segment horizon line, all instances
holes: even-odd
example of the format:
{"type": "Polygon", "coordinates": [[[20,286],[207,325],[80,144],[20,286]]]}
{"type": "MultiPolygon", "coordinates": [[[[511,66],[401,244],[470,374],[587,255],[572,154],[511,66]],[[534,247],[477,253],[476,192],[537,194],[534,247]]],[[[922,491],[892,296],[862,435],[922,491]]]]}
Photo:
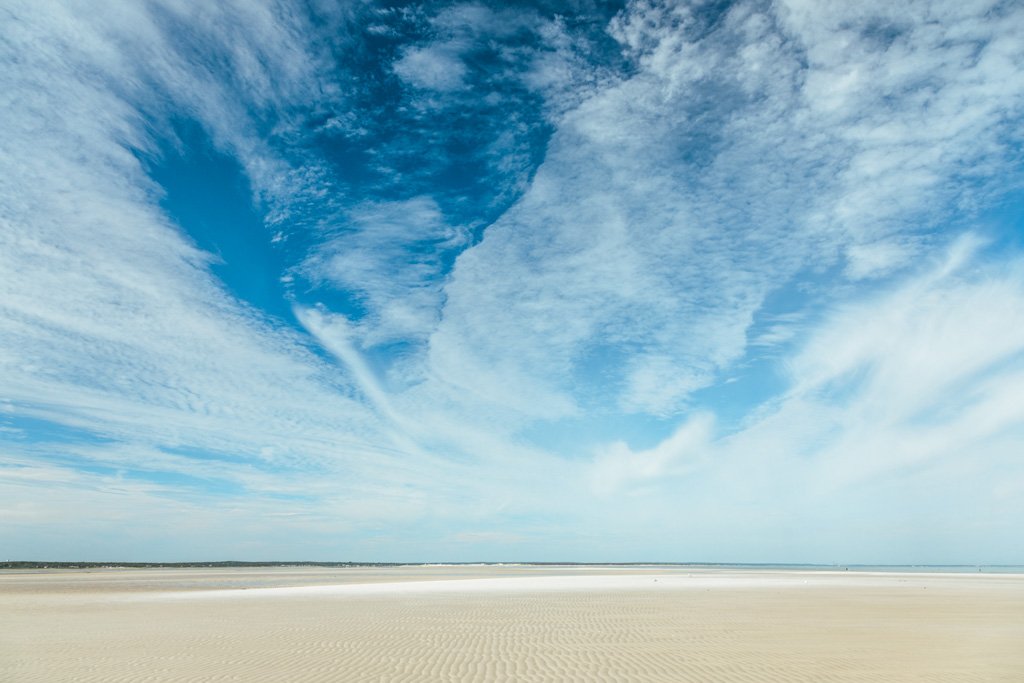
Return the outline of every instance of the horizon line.
{"type": "Polygon", "coordinates": [[[9,560],[0,562],[0,569],[63,568],[125,568],[258,567],[303,566],[336,567],[415,567],[438,566],[601,566],[617,567],[630,566],[703,567],[769,567],[792,568],[1024,568],[1024,564],[1006,563],[856,563],[786,562],[650,561],[606,562],[554,561],[379,561],[289,560],[190,560],[178,561],[58,560],[9,560]]]}

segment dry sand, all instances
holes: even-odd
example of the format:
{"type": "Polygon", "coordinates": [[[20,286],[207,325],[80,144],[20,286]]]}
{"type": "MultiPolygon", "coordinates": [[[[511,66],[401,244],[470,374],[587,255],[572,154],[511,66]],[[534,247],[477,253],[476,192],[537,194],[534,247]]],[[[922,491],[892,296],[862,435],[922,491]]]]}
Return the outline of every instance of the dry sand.
{"type": "Polygon", "coordinates": [[[104,681],[642,681],[858,681],[1024,681],[1024,575],[863,573],[657,568],[422,567],[383,569],[216,569],[0,572],[0,682],[104,681]]]}

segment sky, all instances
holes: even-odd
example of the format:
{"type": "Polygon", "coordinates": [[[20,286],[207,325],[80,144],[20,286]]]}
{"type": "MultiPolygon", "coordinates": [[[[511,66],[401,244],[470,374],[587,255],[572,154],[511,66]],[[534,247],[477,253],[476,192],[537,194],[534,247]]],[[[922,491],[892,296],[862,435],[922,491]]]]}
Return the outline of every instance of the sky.
{"type": "Polygon", "coordinates": [[[213,560],[699,562],[1024,564],[1024,4],[1010,1],[699,1],[374,2],[369,0],[0,1],[0,559],[162,561],[213,560]]]}

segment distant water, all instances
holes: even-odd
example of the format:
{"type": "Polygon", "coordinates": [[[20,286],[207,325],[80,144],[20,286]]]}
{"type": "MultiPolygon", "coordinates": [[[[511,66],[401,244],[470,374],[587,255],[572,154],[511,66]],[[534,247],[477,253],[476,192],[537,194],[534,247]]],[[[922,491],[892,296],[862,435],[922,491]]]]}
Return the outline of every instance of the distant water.
{"type": "Polygon", "coordinates": [[[884,566],[850,566],[851,571],[879,571],[902,572],[930,572],[953,573],[966,573],[1013,574],[1024,573],[1024,565],[938,565],[898,566],[890,567],[884,566]]]}
{"type": "Polygon", "coordinates": [[[714,563],[692,562],[677,563],[671,562],[590,563],[558,562],[482,562],[474,563],[460,562],[458,563],[429,563],[419,566],[445,566],[449,567],[472,566],[483,567],[487,566],[506,567],[614,567],[626,569],[631,567],[693,569],[770,570],[880,572],[911,573],[975,573],[998,574],[1024,574],[1024,565],[914,565],[826,564],[768,563],[714,563]]]}
{"type": "Polygon", "coordinates": [[[1024,565],[874,565],[852,564],[848,565],[790,564],[691,564],[687,563],[681,566],[733,569],[772,569],[795,570],[828,571],[881,572],[914,573],[975,573],[998,574],[1024,574],[1024,565]]]}

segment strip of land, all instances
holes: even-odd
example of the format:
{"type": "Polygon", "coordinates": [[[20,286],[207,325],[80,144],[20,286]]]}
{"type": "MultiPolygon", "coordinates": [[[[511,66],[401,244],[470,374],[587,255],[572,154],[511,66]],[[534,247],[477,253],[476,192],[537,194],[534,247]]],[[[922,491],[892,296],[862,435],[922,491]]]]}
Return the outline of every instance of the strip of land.
{"type": "Polygon", "coordinates": [[[17,571],[0,572],[0,681],[47,681],[559,681],[1024,681],[1024,574],[842,572],[642,566],[453,566],[163,568],[17,571]]]}

